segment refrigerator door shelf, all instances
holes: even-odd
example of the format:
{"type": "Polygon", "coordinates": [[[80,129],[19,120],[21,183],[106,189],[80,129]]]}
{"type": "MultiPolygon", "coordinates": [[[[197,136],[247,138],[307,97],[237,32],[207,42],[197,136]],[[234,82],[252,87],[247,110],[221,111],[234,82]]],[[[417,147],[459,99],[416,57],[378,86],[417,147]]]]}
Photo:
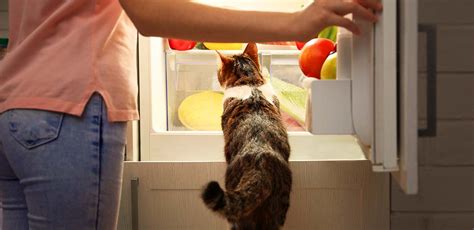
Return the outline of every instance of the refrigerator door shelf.
{"type": "Polygon", "coordinates": [[[314,78],[306,78],[303,84],[309,91],[309,95],[307,103],[306,125],[306,129],[313,134],[318,135],[333,134],[337,135],[344,134],[354,134],[352,115],[351,94],[351,80],[318,80],[314,78]]]}
{"type": "MultiPolygon", "coordinates": [[[[356,106],[367,106],[357,110],[361,119],[370,117],[369,112],[374,107],[368,103],[364,103],[357,105],[353,99],[352,94],[352,80],[319,80],[312,78],[306,78],[303,83],[304,87],[308,89],[309,95],[307,105],[305,127],[307,131],[314,135],[354,135],[357,139],[358,144],[367,157],[375,154],[373,146],[373,142],[365,142],[360,136],[358,132],[354,129],[353,112],[356,106]]],[[[373,163],[373,170],[377,172],[381,172],[398,171],[398,166],[387,167],[384,163],[377,163],[370,159],[373,163]]],[[[371,129],[368,129],[368,134],[372,136],[373,134],[371,129]]],[[[392,139],[396,145],[397,139],[392,139]]],[[[370,89],[364,89],[367,91],[370,89]]]]}

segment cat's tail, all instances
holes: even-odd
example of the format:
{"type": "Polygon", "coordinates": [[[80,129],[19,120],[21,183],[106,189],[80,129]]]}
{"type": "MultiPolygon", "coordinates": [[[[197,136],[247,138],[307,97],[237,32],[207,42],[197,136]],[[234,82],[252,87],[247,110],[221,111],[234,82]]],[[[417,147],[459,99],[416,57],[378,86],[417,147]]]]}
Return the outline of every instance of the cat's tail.
{"type": "Polygon", "coordinates": [[[271,184],[268,176],[262,176],[261,172],[256,172],[256,170],[251,170],[253,171],[246,173],[250,176],[242,179],[240,183],[234,191],[224,191],[216,181],[209,182],[205,188],[201,196],[207,207],[216,212],[219,213],[231,221],[235,221],[247,216],[260,206],[262,202],[266,200],[271,193],[271,184]]]}

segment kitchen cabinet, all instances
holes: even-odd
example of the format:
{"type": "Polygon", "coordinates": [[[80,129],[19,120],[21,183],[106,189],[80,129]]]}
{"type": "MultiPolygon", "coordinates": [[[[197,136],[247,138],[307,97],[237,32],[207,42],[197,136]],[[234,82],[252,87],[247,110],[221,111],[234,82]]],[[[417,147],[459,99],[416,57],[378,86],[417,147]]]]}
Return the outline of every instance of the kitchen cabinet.
{"type": "MultiPolygon", "coordinates": [[[[353,230],[388,230],[390,214],[389,205],[389,182],[387,174],[379,173],[373,173],[369,161],[294,161],[289,164],[294,174],[294,182],[285,230],[307,230],[320,229],[343,230],[349,228],[353,230]]],[[[210,180],[217,180],[222,184],[225,167],[225,162],[126,162],[119,223],[119,230],[143,229],[150,230],[218,230],[229,229],[226,221],[210,211],[205,207],[199,197],[202,186],[210,180]],[[132,201],[132,197],[137,200],[132,201]]]]}

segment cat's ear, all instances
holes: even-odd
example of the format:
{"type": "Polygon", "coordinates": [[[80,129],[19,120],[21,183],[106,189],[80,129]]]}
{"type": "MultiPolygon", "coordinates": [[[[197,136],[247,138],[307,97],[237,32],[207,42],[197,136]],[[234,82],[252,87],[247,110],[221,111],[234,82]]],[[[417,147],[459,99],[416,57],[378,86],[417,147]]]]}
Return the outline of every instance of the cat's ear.
{"type": "Polygon", "coordinates": [[[254,62],[257,66],[259,68],[258,51],[258,49],[256,43],[248,43],[247,46],[244,51],[244,54],[247,54],[254,62]]]}
{"type": "Polygon", "coordinates": [[[218,54],[220,60],[219,67],[223,67],[222,66],[227,64],[231,62],[232,61],[231,58],[228,57],[222,54],[218,51],[216,49],[216,53],[218,54]]]}

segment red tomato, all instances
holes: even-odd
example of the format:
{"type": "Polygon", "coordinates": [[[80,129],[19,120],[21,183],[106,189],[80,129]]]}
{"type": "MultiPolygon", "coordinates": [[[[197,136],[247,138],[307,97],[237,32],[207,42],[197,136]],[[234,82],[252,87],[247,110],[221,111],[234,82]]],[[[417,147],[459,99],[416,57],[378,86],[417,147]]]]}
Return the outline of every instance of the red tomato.
{"type": "Polygon", "coordinates": [[[331,52],[335,49],[335,44],[331,40],[323,38],[315,38],[306,43],[301,52],[299,58],[299,62],[300,68],[305,75],[309,77],[312,77],[320,79],[320,72],[323,64],[326,59],[331,52]]]}
{"type": "Polygon", "coordinates": [[[307,42],[297,42],[299,41],[295,42],[296,46],[298,49],[299,50],[301,50],[304,46],[306,43],[307,42]]]}
{"type": "Polygon", "coordinates": [[[196,43],[195,41],[184,40],[176,39],[168,39],[169,45],[171,49],[178,50],[182,51],[187,50],[193,49],[195,47],[196,43]]]}

